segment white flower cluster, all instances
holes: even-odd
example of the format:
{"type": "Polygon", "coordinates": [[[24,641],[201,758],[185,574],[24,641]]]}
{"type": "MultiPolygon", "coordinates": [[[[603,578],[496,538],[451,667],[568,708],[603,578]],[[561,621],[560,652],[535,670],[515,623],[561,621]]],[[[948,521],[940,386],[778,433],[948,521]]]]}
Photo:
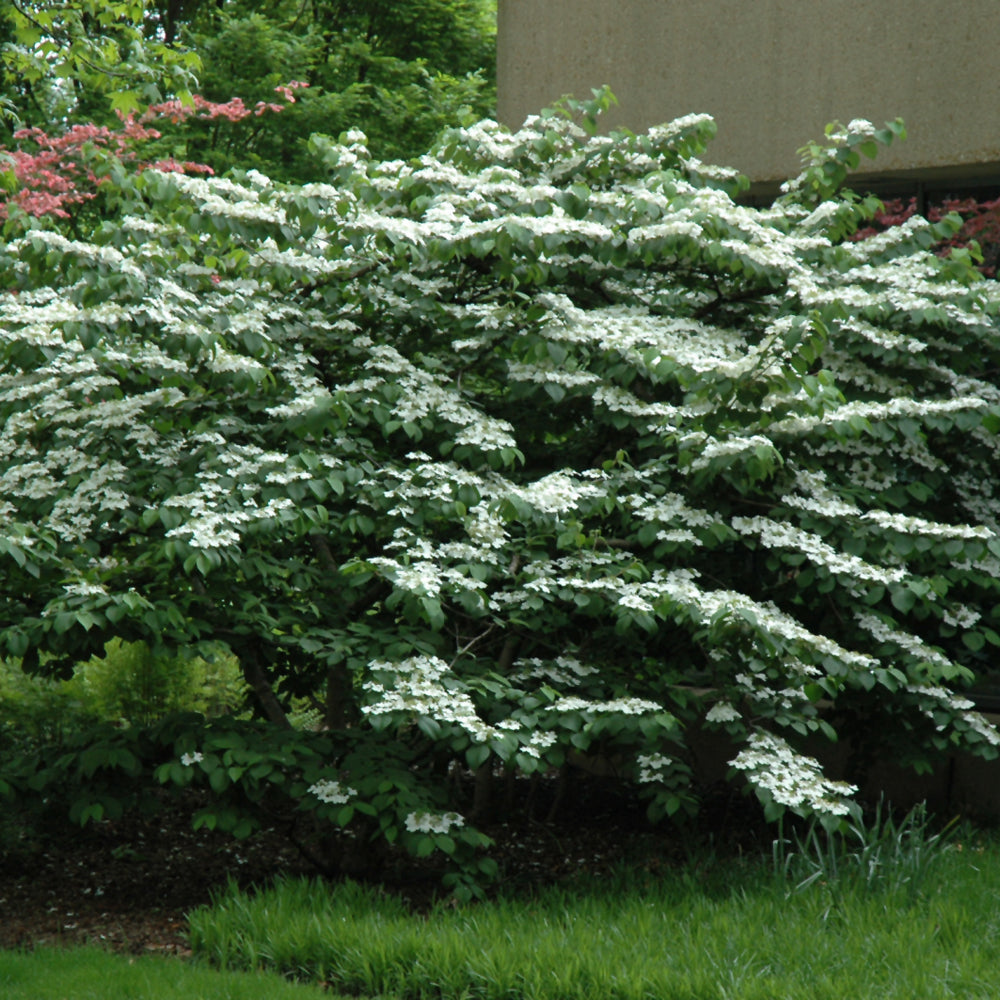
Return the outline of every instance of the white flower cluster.
{"type": "MultiPolygon", "coordinates": [[[[708,439],[687,469],[692,472],[708,467],[713,460],[737,455],[760,448],[766,449],[769,454],[775,451],[773,442],[768,438],[762,435],[753,435],[745,437],[734,437],[722,440],[708,439]]],[[[694,436],[684,440],[683,444],[695,443],[694,436]]]]}
{"type": "Polygon", "coordinates": [[[848,423],[855,418],[873,423],[904,418],[920,419],[969,411],[974,412],[984,410],[988,404],[982,397],[973,395],[941,400],[931,400],[900,397],[886,402],[866,401],[847,402],[842,405],[815,416],[798,416],[785,418],[770,425],[770,433],[803,434],[839,422],[848,423]]]}
{"type": "Polygon", "coordinates": [[[708,723],[725,723],[733,721],[739,721],[742,717],[741,713],[728,702],[724,701],[715,704],[706,714],[705,718],[708,723]]]}
{"type": "Polygon", "coordinates": [[[991,723],[980,714],[973,712],[967,712],[962,715],[963,719],[972,731],[976,733],[993,746],[1000,747],[1000,732],[995,725],[991,723]]]}
{"type": "Polygon", "coordinates": [[[721,615],[749,623],[749,615],[756,623],[753,628],[781,645],[790,645],[797,653],[786,650],[781,662],[794,665],[806,674],[816,676],[822,671],[808,660],[832,657],[852,669],[869,670],[879,665],[875,658],[846,649],[827,636],[813,633],[771,602],[758,602],[736,590],[704,590],[695,583],[697,573],[692,570],[655,571],[648,581],[638,584],[623,583],[619,576],[620,568],[635,559],[633,553],[623,550],[615,553],[599,552],[582,552],[572,557],[530,564],[524,572],[531,575],[520,592],[513,589],[492,594],[490,604],[497,609],[529,602],[534,595],[556,597],[560,592],[593,593],[613,597],[616,604],[627,594],[626,607],[638,605],[646,614],[655,611],[654,602],[669,599],[663,607],[682,608],[692,621],[705,626],[721,615]]]}
{"type": "Polygon", "coordinates": [[[463,691],[449,689],[443,681],[454,677],[448,665],[438,658],[430,656],[416,656],[399,662],[373,661],[367,666],[370,672],[387,678],[387,682],[371,679],[364,682],[363,689],[377,696],[376,700],[362,706],[362,713],[374,717],[402,712],[411,717],[424,715],[439,722],[455,724],[464,729],[475,742],[483,743],[496,734],[496,729],[480,719],[469,695],[463,691]]]}
{"type": "MultiPolygon", "coordinates": [[[[751,668],[751,673],[737,673],[734,679],[747,698],[757,703],[786,711],[797,711],[809,704],[809,700],[801,687],[789,686],[779,689],[769,685],[766,673],[751,668]]],[[[803,676],[802,665],[791,658],[786,658],[781,664],[786,674],[803,676]]]]}
{"type": "Polygon", "coordinates": [[[664,711],[663,707],[655,702],[638,698],[622,698],[604,701],[591,701],[574,696],[566,696],[558,699],[551,707],[551,711],[560,712],[580,711],[602,714],[618,713],[628,715],[638,715],[664,711]]]}
{"type": "Polygon", "coordinates": [[[904,356],[923,353],[927,351],[927,344],[915,337],[881,327],[877,327],[860,319],[853,318],[842,322],[841,329],[845,332],[853,333],[862,339],[883,349],[901,352],[904,356]]]}
{"type": "Polygon", "coordinates": [[[307,790],[309,794],[313,795],[321,801],[330,804],[346,804],[359,793],[354,789],[343,785],[338,780],[324,779],[310,785],[307,790]]]}
{"type": "Polygon", "coordinates": [[[905,689],[911,693],[917,695],[922,699],[944,707],[953,712],[960,712],[974,708],[974,702],[966,698],[961,697],[941,687],[931,685],[907,684],[905,689]]]}
{"type": "Polygon", "coordinates": [[[450,830],[464,826],[464,818],[456,812],[448,812],[440,814],[425,812],[411,812],[405,817],[405,829],[412,833],[429,833],[448,834],[450,830]]]}
{"type": "Polygon", "coordinates": [[[188,507],[188,519],[183,525],[169,530],[165,537],[181,539],[193,548],[209,549],[233,546],[239,544],[242,538],[242,528],[260,521],[278,517],[282,511],[291,511],[295,504],[288,497],[277,497],[270,499],[262,508],[251,502],[243,509],[237,510],[216,508],[216,501],[228,492],[205,483],[200,491],[184,496],[175,496],[166,501],[166,506],[188,507]]]}
{"type": "Polygon", "coordinates": [[[188,767],[203,760],[204,758],[202,753],[197,751],[192,753],[183,753],[180,759],[182,766],[188,767]]]}
{"type": "Polygon", "coordinates": [[[466,524],[466,530],[478,556],[481,560],[483,549],[490,550],[502,548],[508,540],[509,536],[503,519],[485,503],[480,503],[471,509],[466,524]]]}
{"type": "Polygon", "coordinates": [[[796,811],[837,816],[847,815],[850,810],[847,799],[858,791],[857,787],[846,782],[832,781],[824,777],[820,764],[813,758],[797,754],[785,740],[772,734],[758,731],[750,736],[747,749],[742,750],[729,764],[736,769],[745,772],[749,783],[769,795],[776,803],[796,811]]]}
{"type": "Polygon", "coordinates": [[[947,624],[957,629],[970,629],[980,621],[982,616],[980,611],[963,605],[954,605],[950,609],[946,608],[942,610],[942,620],[947,624]]]}
{"type": "Polygon", "coordinates": [[[261,192],[254,187],[245,186],[225,178],[214,178],[210,180],[177,173],[166,175],[170,183],[186,194],[197,203],[201,213],[239,221],[264,222],[281,226],[287,222],[285,211],[279,204],[261,199],[261,192]]]}
{"type": "Polygon", "coordinates": [[[922,713],[936,723],[937,731],[944,731],[947,727],[947,723],[938,721],[935,715],[935,710],[943,709],[950,715],[957,715],[968,727],[985,741],[996,747],[1000,747],[1000,733],[996,726],[979,713],[971,710],[974,706],[974,702],[939,686],[908,684],[906,690],[920,699],[922,713]]]}
{"type": "Polygon", "coordinates": [[[639,518],[648,521],[655,521],[665,525],[664,529],[657,534],[657,540],[699,543],[698,537],[689,529],[708,527],[719,523],[718,518],[706,510],[689,506],[681,495],[674,493],[668,493],[662,496],[654,496],[635,494],[622,498],[621,504],[632,509],[639,518]]]}
{"type": "Polygon", "coordinates": [[[508,373],[512,381],[518,382],[551,383],[567,388],[576,388],[582,386],[593,385],[600,382],[600,378],[592,373],[585,371],[572,371],[559,368],[553,365],[530,364],[508,361],[508,373]]]}
{"type": "Polygon", "coordinates": [[[662,426],[657,428],[654,424],[652,429],[658,429],[665,432],[677,429],[674,423],[678,424],[686,418],[693,418],[698,415],[695,408],[666,403],[644,401],[628,391],[618,386],[602,385],[595,388],[591,398],[595,406],[602,405],[610,411],[638,417],[649,417],[662,421],[662,426]]]}
{"type": "MultiPolygon", "coordinates": [[[[674,570],[657,579],[663,593],[685,606],[694,620],[704,624],[710,623],[720,612],[730,616],[742,610],[750,613],[757,622],[757,628],[800,648],[802,656],[829,656],[854,669],[869,670],[879,665],[875,658],[846,649],[828,637],[811,633],[792,617],[770,602],[765,603],[757,602],[739,592],[724,590],[707,591],[700,588],[694,581],[696,574],[689,570],[674,570]]],[[[816,666],[801,660],[786,658],[785,662],[796,662],[807,675],[818,675],[820,671],[816,666]]]]}
{"type": "Polygon", "coordinates": [[[761,517],[748,518],[736,517],[731,520],[732,527],[743,535],[759,535],[763,545],[769,548],[789,548],[801,553],[814,563],[825,567],[832,573],[876,583],[887,584],[901,581],[908,575],[904,569],[878,566],[868,563],[856,556],[839,551],[827,544],[818,536],[788,524],[761,517]]]}
{"type": "Polygon", "coordinates": [[[734,378],[754,366],[757,359],[749,359],[746,340],[738,332],[701,323],[694,319],[656,314],[643,306],[615,305],[584,310],[574,305],[565,295],[546,294],[539,297],[539,303],[548,306],[549,317],[543,328],[546,336],[553,341],[583,345],[591,344],[603,351],[617,351],[642,371],[659,380],[657,373],[665,363],[701,373],[716,372],[734,378]]]}
{"type": "Polygon", "coordinates": [[[399,589],[420,595],[435,597],[441,595],[443,590],[453,594],[463,591],[474,592],[484,589],[486,584],[457,569],[443,566],[436,560],[420,559],[412,559],[407,563],[402,563],[392,558],[379,556],[368,559],[369,564],[379,568],[399,589]]]}
{"type": "Polygon", "coordinates": [[[916,660],[933,664],[949,673],[957,672],[956,666],[942,653],[911,633],[900,631],[892,628],[873,614],[855,613],[855,619],[860,626],[880,642],[892,644],[916,660]]]}
{"type": "Polygon", "coordinates": [[[555,745],[558,741],[557,733],[544,731],[537,731],[532,733],[526,742],[522,742],[520,752],[534,758],[539,759],[543,751],[555,745]]]}
{"type": "Polygon", "coordinates": [[[581,482],[582,475],[568,470],[552,473],[525,486],[511,488],[512,494],[527,502],[538,511],[549,514],[562,514],[575,510],[583,500],[601,498],[606,494],[605,477],[599,473],[592,473],[586,478],[597,479],[591,482],[581,482]]]}
{"type": "Polygon", "coordinates": [[[104,585],[84,580],[79,580],[70,583],[64,584],[64,594],[68,597],[88,597],[92,596],[103,597],[109,596],[107,589],[104,585]]]}
{"type": "Polygon", "coordinates": [[[536,658],[520,659],[514,663],[515,668],[511,675],[511,681],[520,682],[530,679],[542,680],[563,687],[577,685],[585,678],[598,675],[599,671],[596,667],[582,663],[574,657],[562,656],[551,662],[536,658]]]}
{"type": "Polygon", "coordinates": [[[848,517],[861,514],[860,507],[845,500],[828,487],[826,474],[822,471],[795,469],[795,483],[800,493],[783,495],[780,500],[785,505],[829,518],[848,517]]]}
{"type": "Polygon", "coordinates": [[[617,602],[619,607],[640,612],[640,613],[651,614],[655,611],[654,605],[640,594],[638,587],[630,587],[626,585],[621,591],[617,602]]]}
{"type": "Polygon", "coordinates": [[[638,779],[640,783],[652,783],[662,780],[665,771],[669,770],[674,764],[673,758],[658,753],[644,755],[638,755],[636,761],[639,768],[638,779]]]}
{"type": "Polygon", "coordinates": [[[372,382],[361,382],[343,387],[344,391],[369,393],[386,385],[385,376],[390,376],[395,400],[392,413],[398,419],[405,422],[417,421],[432,414],[459,427],[455,440],[460,444],[472,444],[486,451],[517,447],[513,429],[509,423],[489,416],[470,403],[455,386],[447,384],[444,380],[413,365],[406,357],[393,347],[384,344],[372,346],[365,368],[379,372],[381,377],[372,382]]]}
{"type": "Polygon", "coordinates": [[[959,525],[939,523],[912,516],[891,513],[880,510],[870,510],[861,515],[862,520],[871,521],[882,527],[904,534],[946,539],[990,539],[996,537],[996,532],[984,525],[959,525]]]}

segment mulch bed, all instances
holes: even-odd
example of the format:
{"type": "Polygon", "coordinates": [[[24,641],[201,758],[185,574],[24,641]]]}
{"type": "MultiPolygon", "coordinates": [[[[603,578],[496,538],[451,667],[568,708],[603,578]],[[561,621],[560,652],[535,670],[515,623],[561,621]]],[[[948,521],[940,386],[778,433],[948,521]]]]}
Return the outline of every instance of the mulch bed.
{"type": "MultiPolygon", "coordinates": [[[[116,822],[103,821],[84,829],[63,827],[26,833],[6,827],[0,843],[0,949],[95,943],[125,953],[187,954],[186,913],[207,903],[233,879],[242,887],[265,885],[275,877],[318,874],[280,830],[265,830],[242,842],[222,833],[191,829],[192,810],[173,807],[146,818],[128,816],[116,822]]],[[[652,832],[635,806],[579,786],[556,820],[499,824],[485,829],[497,842],[492,854],[499,861],[504,882],[523,887],[588,873],[599,876],[624,863],[660,873],[684,858],[683,842],[666,829],[652,832]]],[[[382,880],[389,890],[402,894],[418,908],[426,907],[439,889],[436,871],[399,859],[382,880]]],[[[713,825],[713,841],[719,829],[745,839],[755,825],[745,806],[737,803],[731,817],[732,801],[725,800],[726,816],[706,810],[702,817],[713,825]]]]}
{"type": "Polygon", "coordinates": [[[99,943],[117,951],[186,953],[186,912],[210,901],[213,892],[224,888],[230,876],[245,886],[263,882],[281,871],[293,874],[307,871],[306,865],[284,839],[272,831],[242,842],[212,831],[193,831],[188,814],[164,812],[150,819],[129,818],[116,822],[101,822],[85,830],[62,830],[10,849],[0,860],[0,948],[62,944],[99,943]]]}

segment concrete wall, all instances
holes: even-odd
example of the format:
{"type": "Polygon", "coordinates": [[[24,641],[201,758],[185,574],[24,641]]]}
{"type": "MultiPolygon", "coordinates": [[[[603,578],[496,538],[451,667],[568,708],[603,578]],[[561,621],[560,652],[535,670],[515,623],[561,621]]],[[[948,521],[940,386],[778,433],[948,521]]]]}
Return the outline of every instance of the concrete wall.
{"type": "Polygon", "coordinates": [[[609,121],[637,130],[695,111],[714,115],[719,133],[704,159],[738,168],[756,181],[783,179],[798,172],[796,149],[821,135],[827,122],[867,117],[878,125],[902,115],[910,136],[862,168],[874,174],[934,176],[961,174],[1000,185],[1000,5],[994,0],[969,0],[949,5],[934,0],[690,0],[499,0],[498,43],[499,118],[512,127],[566,93],[586,98],[592,89],[608,83],[621,103],[609,121]]]}

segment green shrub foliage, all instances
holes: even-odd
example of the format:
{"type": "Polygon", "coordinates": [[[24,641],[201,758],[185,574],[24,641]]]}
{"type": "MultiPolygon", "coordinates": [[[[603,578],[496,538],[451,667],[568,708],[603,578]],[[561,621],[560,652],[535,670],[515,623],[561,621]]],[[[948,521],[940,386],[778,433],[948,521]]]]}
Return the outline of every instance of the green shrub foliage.
{"type": "MultiPolygon", "coordinates": [[[[689,736],[693,726],[724,731],[739,744],[732,761],[770,810],[841,817],[854,788],[828,778],[802,741],[851,731],[924,767],[935,753],[957,746],[993,757],[1000,739],[960,691],[992,662],[1000,562],[995,485],[1000,408],[997,291],[962,254],[943,259],[928,250],[956,227],[915,218],[863,242],[849,239],[878,206],[833,189],[859,156],[900,131],[855,121],[807,148],[804,174],[769,208],[739,205],[740,175],[699,161],[715,125],[696,115],[642,133],[595,134],[604,95],[532,118],[516,133],[488,121],[453,131],[419,161],[372,162],[360,133],[318,146],[329,182],[287,187],[253,171],[222,181],[147,171],[121,180],[124,212],[80,243],[38,223],[0,248],[3,301],[0,458],[0,651],[55,672],[119,635],[163,653],[225,641],[276,727],[292,697],[321,689],[332,746],[323,771],[296,787],[307,807],[345,826],[362,817],[383,831],[415,835],[414,850],[455,850],[454,832],[473,830],[473,806],[448,779],[450,762],[487,774],[500,763],[523,775],[561,766],[573,753],[612,755],[659,818],[691,803],[689,736]]],[[[188,768],[202,768],[211,754],[188,746],[188,768]]]]}
{"type": "Polygon", "coordinates": [[[235,659],[219,650],[212,658],[155,655],[145,642],[128,643],[112,640],[101,657],[93,657],[77,669],[76,678],[97,716],[132,725],[147,724],[175,712],[194,711],[213,716],[239,711],[246,693],[246,686],[235,659]]]}

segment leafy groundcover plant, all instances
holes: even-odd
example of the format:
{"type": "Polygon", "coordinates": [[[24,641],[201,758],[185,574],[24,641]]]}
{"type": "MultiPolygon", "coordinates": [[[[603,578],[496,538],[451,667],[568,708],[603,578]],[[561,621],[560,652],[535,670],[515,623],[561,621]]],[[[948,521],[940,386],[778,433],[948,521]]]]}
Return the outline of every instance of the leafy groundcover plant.
{"type": "MultiPolygon", "coordinates": [[[[804,171],[770,208],[740,206],[741,175],[700,162],[714,123],[693,115],[641,134],[596,132],[604,94],[531,118],[515,133],[489,121],[448,132],[431,153],[413,162],[372,162],[360,133],[314,143],[329,168],[329,183],[289,187],[253,171],[226,179],[122,172],[122,211],[81,242],[36,219],[1,246],[0,416],[0,652],[54,673],[119,637],[164,652],[225,644],[236,654],[268,724],[163,727],[144,763],[166,784],[202,783],[241,802],[210,821],[249,833],[257,805],[280,801],[353,843],[396,842],[419,856],[441,850],[456,862],[459,882],[491,874],[476,823],[489,813],[493,772],[529,775],[561,767],[576,754],[604,755],[660,818],[695,806],[688,743],[693,729],[717,731],[738,744],[731,763],[775,817],[787,810],[840,822],[856,788],[825,773],[804,742],[851,733],[874,753],[892,749],[920,766],[953,746],[994,757],[1000,738],[960,692],[989,662],[997,636],[998,294],[961,251],[942,259],[929,249],[957,225],[914,218],[866,241],[849,240],[879,205],[836,190],[847,171],[902,129],[854,121],[804,150],[804,171]],[[325,701],[324,734],[288,730],[287,700],[318,690],[325,701]]],[[[114,762],[91,756],[89,773],[105,782],[114,762]]],[[[45,783],[22,773],[10,793],[45,783]]]]}

